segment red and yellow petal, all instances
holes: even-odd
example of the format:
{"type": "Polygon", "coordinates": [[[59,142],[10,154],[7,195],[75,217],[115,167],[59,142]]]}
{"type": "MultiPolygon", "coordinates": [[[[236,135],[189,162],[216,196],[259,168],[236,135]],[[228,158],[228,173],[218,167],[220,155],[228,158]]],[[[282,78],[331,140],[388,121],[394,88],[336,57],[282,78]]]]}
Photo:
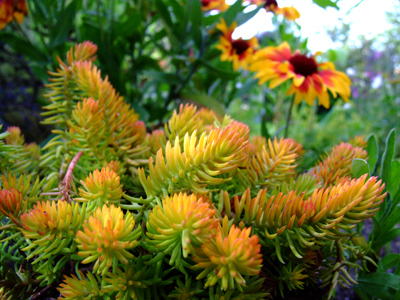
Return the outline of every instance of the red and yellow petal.
{"type": "Polygon", "coordinates": [[[228,3],[227,5],[225,1],[226,0],[201,0],[202,8],[203,11],[220,10],[218,11],[222,12],[226,11],[229,7],[228,3]]]}
{"type": "Polygon", "coordinates": [[[292,79],[291,84],[286,94],[295,96],[295,104],[299,104],[304,99],[309,105],[313,105],[315,98],[318,98],[319,105],[329,108],[329,95],[328,91],[336,98],[338,94],[346,101],[348,101],[351,93],[350,88],[351,80],[342,72],[336,71],[334,65],[330,62],[326,62],[317,64],[315,58],[321,53],[317,53],[311,57],[301,54],[297,50],[292,54],[289,44],[285,42],[276,47],[267,47],[258,51],[254,56],[254,59],[250,66],[250,70],[256,72],[255,78],[258,78],[260,85],[268,82],[271,89],[276,87],[288,80],[292,79]]]}
{"type": "Polygon", "coordinates": [[[215,47],[222,51],[221,57],[221,61],[227,61],[232,62],[234,71],[240,68],[247,69],[249,64],[253,59],[253,55],[258,47],[258,40],[254,37],[248,40],[237,39],[237,40],[232,39],[232,34],[235,29],[237,25],[235,21],[228,27],[225,20],[221,19],[221,21],[216,27],[221,31],[223,35],[219,38],[219,44],[215,47]]]}

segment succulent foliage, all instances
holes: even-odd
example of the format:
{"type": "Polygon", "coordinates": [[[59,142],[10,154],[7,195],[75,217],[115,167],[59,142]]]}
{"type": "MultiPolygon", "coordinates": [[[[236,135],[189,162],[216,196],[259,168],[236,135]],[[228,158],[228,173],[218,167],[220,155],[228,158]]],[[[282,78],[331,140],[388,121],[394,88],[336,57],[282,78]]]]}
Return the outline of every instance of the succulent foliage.
{"type": "Polygon", "coordinates": [[[361,138],[334,147],[317,165],[309,170],[297,170],[305,151],[294,139],[251,137],[248,126],[227,116],[222,117],[208,109],[182,104],[165,124],[164,129],[153,129],[139,120],[140,116],[120,96],[94,63],[97,46],[86,41],[69,49],[65,62],[59,58],[59,69],[50,73],[51,83],[47,86],[49,103],[45,108],[45,124],[54,125],[54,137],[43,147],[26,145],[20,131],[12,127],[0,135],[0,265],[0,294],[2,299],[30,298],[44,288],[57,287],[61,299],[263,299],[301,294],[303,289],[313,289],[331,294],[335,286],[355,284],[352,273],[366,268],[371,261],[367,250],[351,240],[359,223],[375,215],[386,195],[385,186],[378,178],[364,173],[354,179],[351,171],[354,158],[367,159],[368,153],[361,138]]]}

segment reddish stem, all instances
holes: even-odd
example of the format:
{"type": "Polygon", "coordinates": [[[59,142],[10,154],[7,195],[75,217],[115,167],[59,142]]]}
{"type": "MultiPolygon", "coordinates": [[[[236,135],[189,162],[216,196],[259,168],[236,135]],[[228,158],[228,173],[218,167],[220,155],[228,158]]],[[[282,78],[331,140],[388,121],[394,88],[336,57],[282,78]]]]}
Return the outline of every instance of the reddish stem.
{"type": "Polygon", "coordinates": [[[73,170],[78,161],[82,155],[84,153],[81,151],[79,151],[72,160],[69,166],[65,177],[62,183],[63,188],[61,194],[63,195],[61,199],[61,200],[68,201],[69,201],[69,197],[68,194],[70,190],[71,186],[71,182],[72,178],[73,170]]]}

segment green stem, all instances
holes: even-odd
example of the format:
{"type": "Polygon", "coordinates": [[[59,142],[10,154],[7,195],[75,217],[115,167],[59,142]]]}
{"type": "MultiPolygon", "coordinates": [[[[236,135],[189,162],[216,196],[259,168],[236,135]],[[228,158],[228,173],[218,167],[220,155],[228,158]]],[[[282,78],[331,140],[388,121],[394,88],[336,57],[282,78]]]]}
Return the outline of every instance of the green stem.
{"type": "Polygon", "coordinates": [[[197,58],[191,66],[189,71],[187,75],[180,86],[176,87],[175,85],[171,87],[170,92],[164,106],[166,108],[172,100],[173,100],[177,97],[179,97],[182,91],[190,81],[193,76],[197,70],[200,64],[199,60],[201,59],[204,54],[206,46],[204,42],[200,50],[199,54],[197,58]]]}
{"type": "Polygon", "coordinates": [[[295,98],[295,97],[293,94],[291,101],[287,116],[286,124],[285,129],[284,137],[287,138],[288,138],[289,128],[290,123],[291,119],[292,112],[295,98]]]}
{"type": "Polygon", "coordinates": [[[16,225],[14,224],[8,224],[0,227],[0,231],[2,231],[6,229],[16,227],[16,225]]]}

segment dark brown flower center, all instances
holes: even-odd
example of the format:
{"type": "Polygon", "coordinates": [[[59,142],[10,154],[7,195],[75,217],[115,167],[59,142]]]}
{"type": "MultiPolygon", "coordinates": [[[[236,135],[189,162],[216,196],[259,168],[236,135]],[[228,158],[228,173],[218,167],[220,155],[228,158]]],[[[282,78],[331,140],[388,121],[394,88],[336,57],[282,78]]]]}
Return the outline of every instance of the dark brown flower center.
{"type": "Polygon", "coordinates": [[[208,5],[212,2],[214,1],[210,0],[201,0],[202,6],[204,7],[208,7],[208,5]]]}
{"type": "Polygon", "coordinates": [[[232,41],[232,48],[236,50],[236,54],[240,55],[244,53],[249,47],[249,46],[248,42],[244,41],[240,39],[241,40],[236,40],[232,41]]]}
{"type": "Polygon", "coordinates": [[[305,77],[309,76],[313,74],[318,73],[318,66],[314,58],[307,57],[306,55],[298,54],[297,54],[290,58],[289,62],[293,65],[295,73],[303,75],[305,77]]]}
{"type": "Polygon", "coordinates": [[[274,5],[274,7],[278,7],[277,1],[275,0],[266,0],[264,7],[267,9],[268,9],[272,6],[270,5],[274,5]]]}

